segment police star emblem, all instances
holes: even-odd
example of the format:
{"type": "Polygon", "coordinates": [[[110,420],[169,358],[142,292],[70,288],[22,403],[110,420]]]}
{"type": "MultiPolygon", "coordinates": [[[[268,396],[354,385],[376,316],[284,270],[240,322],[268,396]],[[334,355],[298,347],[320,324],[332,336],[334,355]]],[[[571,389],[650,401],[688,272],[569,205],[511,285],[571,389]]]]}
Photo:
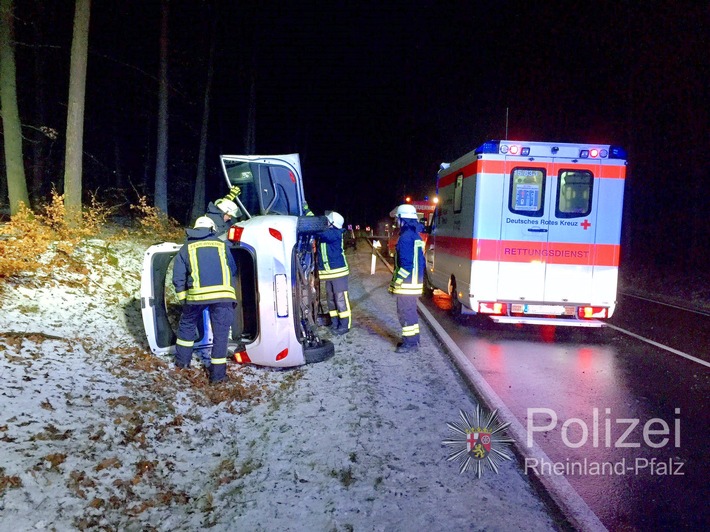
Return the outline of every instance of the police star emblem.
{"type": "Polygon", "coordinates": [[[454,436],[450,439],[441,441],[445,445],[451,447],[455,450],[447,457],[447,461],[460,461],[459,474],[471,469],[475,471],[477,478],[480,478],[485,464],[491,470],[498,474],[498,466],[504,460],[511,460],[512,456],[508,454],[503,449],[514,441],[505,437],[505,430],[511,423],[501,423],[497,418],[497,409],[489,414],[478,404],[472,416],[460,409],[460,421],[446,424],[454,436]]]}

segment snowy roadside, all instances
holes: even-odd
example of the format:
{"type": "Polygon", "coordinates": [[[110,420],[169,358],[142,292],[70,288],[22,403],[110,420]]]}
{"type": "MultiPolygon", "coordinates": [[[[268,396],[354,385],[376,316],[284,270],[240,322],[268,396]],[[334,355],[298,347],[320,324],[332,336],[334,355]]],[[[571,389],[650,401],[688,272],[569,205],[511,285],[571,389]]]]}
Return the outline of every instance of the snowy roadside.
{"type": "Polygon", "coordinates": [[[49,279],[30,279],[2,295],[0,376],[3,382],[0,397],[0,530],[51,529],[191,530],[211,526],[218,530],[399,530],[426,529],[547,530],[560,527],[513,460],[502,464],[498,475],[488,471],[479,479],[445,459],[451,451],[440,442],[451,436],[445,423],[457,421],[460,409],[471,413],[476,406],[436,341],[424,326],[421,352],[406,356],[393,354],[398,332],[394,299],[385,292],[389,275],[380,264],[376,275],[369,276],[370,254],[364,247],[348,254],[351,267],[350,292],[356,328],[345,337],[336,338],[336,356],[322,363],[286,371],[230,365],[233,382],[225,389],[208,388],[199,369],[177,375],[167,362],[149,354],[143,336],[137,297],[143,248],[128,244],[95,242],[102,251],[85,287],[49,279]]]}

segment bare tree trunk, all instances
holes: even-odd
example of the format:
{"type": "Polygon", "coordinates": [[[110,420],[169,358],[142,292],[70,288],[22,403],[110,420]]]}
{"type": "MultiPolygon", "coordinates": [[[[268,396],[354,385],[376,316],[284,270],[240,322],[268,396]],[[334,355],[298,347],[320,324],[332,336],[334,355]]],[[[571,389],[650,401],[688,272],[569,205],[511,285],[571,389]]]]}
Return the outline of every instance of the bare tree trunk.
{"type": "Polygon", "coordinates": [[[207,78],[204,95],[203,115],[200,138],[200,143],[194,195],[193,199],[192,212],[189,220],[190,224],[198,217],[204,214],[206,202],[206,157],[208,133],[211,89],[214,70],[214,59],[216,47],[216,28],[217,14],[215,11],[211,33],[212,39],[209,52],[207,78]]]}
{"type": "Polygon", "coordinates": [[[73,37],[71,55],[66,142],[64,184],[66,220],[69,225],[75,226],[79,224],[82,206],[82,165],[84,114],[89,28],[91,0],[76,0],[75,9],[73,37]]]}
{"type": "Polygon", "coordinates": [[[159,97],[158,136],[157,135],[156,158],[155,193],[154,203],[155,207],[164,213],[168,214],[167,181],[168,135],[168,28],[169,0],[162,0],[161,5],[162,16],[161,21],[160,52],[159,97]]]}
{"type": "Polygon", "coordinates": [[[247,122],[247,128],[245,140],[245,153],[249,155],[251,154],[255,154],[256,148],[256,142],[255,138],[256,132],[256,76],[254,67],[252,66],[250,73],[250,87],[247,122]]]}
{"type": "Polygon", "coordinates": [[[5,158],[9,201],[11,214],[16,214],[21,201],[29,208],[29,200],[23,158],[21,125],[17,100],[15,58],[13,44],[14,33],[13,0],[0,0],[0,102],[2,109],[2,116],[5,158]]]}

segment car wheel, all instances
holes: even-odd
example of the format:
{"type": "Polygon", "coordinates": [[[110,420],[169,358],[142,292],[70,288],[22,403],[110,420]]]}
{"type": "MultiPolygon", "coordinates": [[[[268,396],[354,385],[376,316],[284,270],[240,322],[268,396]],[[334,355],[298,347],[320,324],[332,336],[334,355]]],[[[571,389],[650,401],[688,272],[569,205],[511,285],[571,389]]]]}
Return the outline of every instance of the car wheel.
{"type": "Polygon", "coordinates": [[[330,340],[321,340],[320,345],[312,347],[304,347],[304,356],[306,364],[321,362],[330,358],[334,355],[335,350],[334,345],[330,340]]]}
{"type": "Polygon", "coordinates": [[[297,223],[297,232],[299,235],[317,233],[328,229],[329,225],[328,219],[324,216],[299,216],[297,223]]]}

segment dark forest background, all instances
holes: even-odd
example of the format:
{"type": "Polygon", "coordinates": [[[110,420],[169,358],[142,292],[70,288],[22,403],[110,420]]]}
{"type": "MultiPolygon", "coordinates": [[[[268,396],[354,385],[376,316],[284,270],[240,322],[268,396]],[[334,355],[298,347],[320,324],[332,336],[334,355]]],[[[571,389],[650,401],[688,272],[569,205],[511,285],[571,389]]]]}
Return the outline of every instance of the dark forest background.
{"type": "MultiPolygon", "coordinates": [[[[217,163],[219,154],[300,152],[307,198],[313,210],[338,209],[350,223],[374,224],[406,196],[434,195],[436,172],[441,162],[453,160],[493,137],[514,139],[607,143],[625,146],[629,160],[624,223],[624,262],[688,271],[707,271],[710,258],[708,96],[709,2],[433,2],[300,2],[176,0],[93,0],[91,11],[83,147],[83,191],[124,209],[140,195],[153,196],[156,170],[160,20],[163,9],[169,8],[169,67],[168,214],[185,224],[189,220],[196,176],[208,69],[213,64],[207,150],[206,198],[213,199],[227,191],[217,163]]],[[[16,0],[14,21],[18,95],[27,183],[33,205],[46,200],[52,188],[62,189],[74,1],[16,0]]],[[[7,203],[4,163],[0,197],[7,203]]]]}

